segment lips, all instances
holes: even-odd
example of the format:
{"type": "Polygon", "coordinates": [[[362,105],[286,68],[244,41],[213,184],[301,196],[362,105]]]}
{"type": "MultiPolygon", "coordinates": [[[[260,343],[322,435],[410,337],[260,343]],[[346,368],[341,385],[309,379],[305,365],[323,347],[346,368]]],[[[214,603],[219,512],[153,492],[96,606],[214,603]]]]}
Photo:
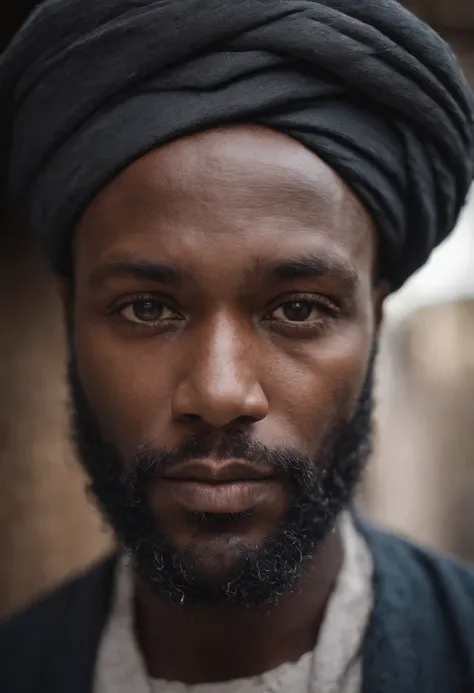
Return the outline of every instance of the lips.
{"type": "Polygon", "coordinates": [[[224,464],[220,461],[207,460],[202,462],[186,463],[170,470],[157,481],[161,492],[166,492],[168,502],[179,505],[184,511],[207,513],[240,513],[255,507],[266,501],[269,495],[275,492],[281,483],[273,470],[267,467],[251,465],[247,463],[233,462],[224,464]]]}
{"type": "Polygon", "coordinates": [[[275,471],[267,466],[256,466],[236,461],[223,464],[221,461],[206,460],[205,462],[198,462],[186,463],[168,471],[162,478],[197,482],[201,482],[209,484],[220,484],[234,482],[243,482],[255,480],[267,480],[275,477],[275,471]]]}

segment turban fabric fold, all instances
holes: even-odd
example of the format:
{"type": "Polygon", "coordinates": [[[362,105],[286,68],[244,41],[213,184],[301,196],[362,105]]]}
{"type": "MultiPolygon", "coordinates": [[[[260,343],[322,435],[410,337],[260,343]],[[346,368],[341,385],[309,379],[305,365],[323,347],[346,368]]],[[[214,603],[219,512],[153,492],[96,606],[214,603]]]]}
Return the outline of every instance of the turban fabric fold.
{"type": "Polygon", "coordinates": [[[432,249],[454,228],[472,179],[474,157],[473,96],[449,46],[432,30],[393,0],[45,0],[27,21],[0,59],[0,105],[2,186],[8,197],[28,210],[31,227],[40,238],[56,271],[65,271],[75,225],[93,196],[125,167],[150,150],[183,135],[229,123],[260,123],[293,136],[327,162],[359,197],[374,218],[380,237],[384,274],[397,287],[426,261],[432,249]]]}

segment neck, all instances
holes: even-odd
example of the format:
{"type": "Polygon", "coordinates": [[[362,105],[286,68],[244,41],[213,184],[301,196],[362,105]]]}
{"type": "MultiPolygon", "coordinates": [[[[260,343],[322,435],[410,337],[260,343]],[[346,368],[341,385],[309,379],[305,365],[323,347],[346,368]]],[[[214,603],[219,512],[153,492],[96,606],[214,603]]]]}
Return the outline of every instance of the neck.
{"type": "Polygon", "coordinates": [[[136,579],[136,621],[137,635],[150,677],[192,684],[225,681],[259,675],[286,662],[294,662],[315,646],[327,603],[335,583],[342,561],[342,549],[339,531],[333,531],[307,566],[295,589],[272,607],[202,606],[186,605],[178,606],[156,596],[140,581],[136,579]]]}

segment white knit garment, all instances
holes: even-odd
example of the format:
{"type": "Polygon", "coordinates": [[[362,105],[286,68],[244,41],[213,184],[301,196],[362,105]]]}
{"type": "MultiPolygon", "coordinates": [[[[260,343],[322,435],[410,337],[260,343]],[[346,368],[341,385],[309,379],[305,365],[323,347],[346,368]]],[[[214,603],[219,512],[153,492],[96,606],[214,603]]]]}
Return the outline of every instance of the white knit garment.
{"type": "Polygon", "coordinates": [[[129,568],[124,561],[119,561],[111,612],[103,634],[97,661],[94,693],[360,693],[362,685],[362,663],[361,650],[373,603],[372,576],[372,560],[369,549],[361,535],[357,532],[349,515],[345,513],[340,520],[344,554],[343,563],[328,604],[316,647],[302,656],[298,662],[285,664],[259,676],[218,683],[190,685],[149,678],[134,634],[133,623],[133,579],[129,568]]]}

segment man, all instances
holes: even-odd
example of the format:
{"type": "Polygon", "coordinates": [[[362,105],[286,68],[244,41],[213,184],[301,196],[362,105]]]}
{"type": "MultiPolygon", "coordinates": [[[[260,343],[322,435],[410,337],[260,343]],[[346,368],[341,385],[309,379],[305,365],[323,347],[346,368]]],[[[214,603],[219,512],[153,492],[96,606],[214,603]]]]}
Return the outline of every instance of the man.
{"type": "Polygon", "coordinates": [[[47,0],[29,19],[4,53],[0,66],[4,179],[9,202],[24,210],[60,281],[70,344],[71,417],[77,449],[103,513],[115,529],[121,550],[7,621],[0,628],[0,690],[10,693],[226,692],[409,693],[474,690],[474,572],[373,529],[350,509],[354,491],[369,453],[373,367],[384,299],[412,274],[455,226],[473,174],[473,100],[450,50],[436,34],[393,1],[227,0],[47,0]]]}

